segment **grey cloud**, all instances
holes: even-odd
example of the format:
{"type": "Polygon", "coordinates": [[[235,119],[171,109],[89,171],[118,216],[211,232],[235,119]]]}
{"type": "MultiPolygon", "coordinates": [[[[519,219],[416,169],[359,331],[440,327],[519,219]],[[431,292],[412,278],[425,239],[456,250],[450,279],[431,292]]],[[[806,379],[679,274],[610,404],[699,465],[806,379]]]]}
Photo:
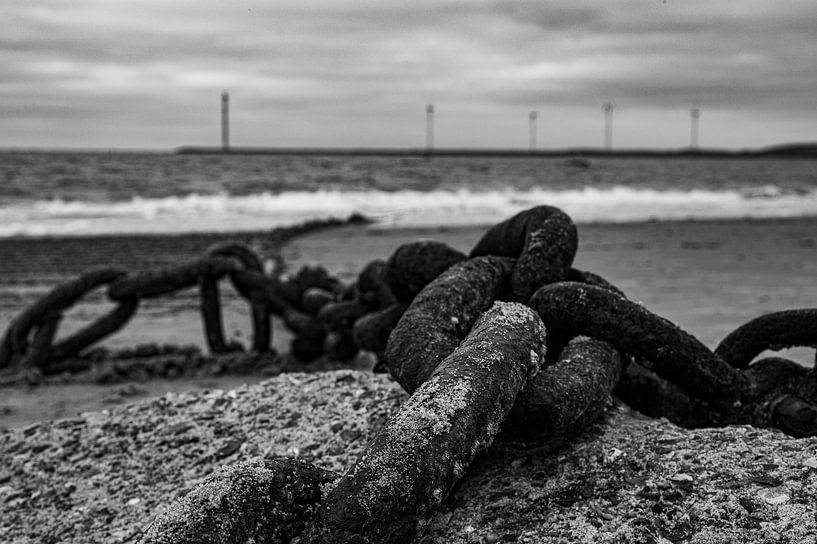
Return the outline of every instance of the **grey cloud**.
{"type": "Polygon", "coordinates": [[[703,7],[668,21],[651,16],[649,22],[609,7],[591,9],[574,2],[563,11],[551,3],[513,3],[507,15],[529,32],[529,46],[507,57],[521,64],[542,61],[563,62],[570,59],[583,59],[600,67],[597,75],[585,74],[553,79],[545,77],[532,83],[541,84],[542,90],[519,88],[502,89],[492,98],[507,104],[539,103],[543,100],[573,104],[614,97],[646,106],[677,107],[697,100],[727,108],[768,107],[779,109],[802,109],[809,100],[817,80],[817,69],[812,59],[812,51],[817,50],[817,7],[802,3],[792,10],[781,9],[752,17],[737,9],[731,19],[724,11],[703,7]],[[551,10],[561,14],[551,18],[551,10]]]}
{"type": "Polygon", "coordinates": [[[318,108],[351,111],[362,103],[388,112],[432,99],[470,107],[532,107],[538,104],[594,107],[609,97],[625,106],[678,108],[695,102],[726,108],[765,108],[778,111],[813,109],[817,72],[812,56],[817,47],[817,4],[798,0],[782,3],[754,0],[732,3],[691,0],[623,0],[603,3],[587,0],[439,1],[393,2],[382,0],[317,0],[306,3],[251,0],[239,3],[208,0],[123,3],[52,0],[10,0],[9,17],[0,22],[0,111],[19,117],[31,116],[95,120],[127,109],[169,120],[185,118],[178,105],[211,109],[213,92],[229,86],[247,109],[308,111],[318,108]],[[93,88],[112,66],[126,69],[134,79],[134,89],[123,85],[93,88]],[[63,62],[65,71],[43,69],[63,62]]]}

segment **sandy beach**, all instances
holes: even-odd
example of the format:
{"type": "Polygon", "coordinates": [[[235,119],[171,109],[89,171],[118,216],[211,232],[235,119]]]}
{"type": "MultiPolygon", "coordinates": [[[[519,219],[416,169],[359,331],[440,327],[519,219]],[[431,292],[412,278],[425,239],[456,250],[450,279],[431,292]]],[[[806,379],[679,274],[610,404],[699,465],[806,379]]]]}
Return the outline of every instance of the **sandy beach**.
{"type": "MultiPolygon", "coordinates": [[[[782,220],[702,221],[579,225],[580,244],[574,267],[597,272],[621,288],[629,297],[674,322],[712,347],[735,327],[760,314],[786,309],[817,306],[817,219],[788,219],[782,220]]],[[[7,239],[0,241],[0,304],[0,329],[4,329],[15,315],[48,288],[92,266],[121,265],[135,271],[164,268],[195,259],[212,243],[229,239],[246,242],[263,254],[270,244],[267,232],[204,235],[74,238],[7,239]]],[[[283,246],[283,258],[291,272],[306,264],[321,264],[344,281],[351,281],[368,260],[386,258],[399,244],[423,238],[438,240],[467,252],[484,232],[484,228],[387,229],[373,225],[332,228],[299,237],[283,246]]],[[[147,382],[126,386],[71,385],[33,388],[5,388],[0,406],[0,426],[17,427],[41,419],[54,419],[158,394],[218,386],[224,388],[260,381],[265,376],[234,376],[147,382]]],[[[107,347],[122,348],[150,342],[205,346],[195,288],[169,297],[147,301],[127,327],[104,342],[107,347]]],[[[250,325],[247,304],[222,281],[225,310],[225,333],[232,338],[246,342],[250,325]]],[[[83,325],[108,306],[99,292],[66,314],[62,334],[83,325]]],[[[275,319],[273,345],[278,351],[286,351],[292,335],[275,319]]],[[[790,350],[786,355],[807,366],[814,363],[813,349],[790,350]]]]}

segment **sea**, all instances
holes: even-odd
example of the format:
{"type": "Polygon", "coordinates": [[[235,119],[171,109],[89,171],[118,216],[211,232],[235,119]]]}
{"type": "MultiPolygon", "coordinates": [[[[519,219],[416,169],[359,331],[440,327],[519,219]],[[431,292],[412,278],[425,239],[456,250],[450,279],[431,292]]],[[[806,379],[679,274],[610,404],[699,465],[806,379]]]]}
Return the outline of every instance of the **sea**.
{"type": "Polygon", "coordinates": [[[0,152],[0,238],[242,231],[261,230],[311,220],[362,214],[385,228],[492,224],[533,205],[548,204],[562,208],[578,223],[656,221],[686,219],[796,217],[817,215],[817,161],[812,159],[732,158],[672,158],[478,157],[255,155],[98,152],[18,152],[0,152]]]}

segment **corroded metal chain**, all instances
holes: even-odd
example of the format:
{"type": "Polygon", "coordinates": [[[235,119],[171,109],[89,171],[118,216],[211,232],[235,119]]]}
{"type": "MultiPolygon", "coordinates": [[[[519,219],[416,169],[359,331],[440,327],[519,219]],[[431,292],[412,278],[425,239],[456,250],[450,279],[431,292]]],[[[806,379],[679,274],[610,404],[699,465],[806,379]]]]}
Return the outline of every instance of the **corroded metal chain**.
{"type": "MultiPolygon", "coordinates": [[[[278,518],[265,518],[263,524],[245,512],[231,512],[228,532],[223,524],[211,529],[228,539],[265,529],[281,541],[301,533],[301,542],[405,542],[410,540],[460,477],[475,455],[494,439],[558,443],[597,418],[614,394],[641,411],[688,427],[740,423],[774,427],[795,436],[817,435],[817,374],[783,358],[753,359],[766,348],[817,345],[817,309],[789,310],[756,318],[727,336],[713,352],[688,333],[632,301],[598,274],[572,269],[578,238],[574,222],[556,207],[540,206],[519,214],[489,229],[468,256],[441,243],[425,241],[402,245],[387,260],[370,262],[351,285],[345,285],[319,267],[305,267],[290,277],[266,274],[259,257],[245,245],[225,244],[212,247],[202,259],[169,269],[131,274],[119,268],[94,269],[53,289],[14,320],[0,343],[0,369],[34,369],[44,373],[65,367],[53,363],[82,354],[87,348],[125,325],[143,300],[198,286],[206,340],[213,354],[242,349],[224,340],[218,282],[227,276],[239,294],[250,302],[254,333],[251,349],[261,353],[271,349],[270,314],[279,315],[296,336],[290,349],[297,358],[306,362],[322,356],[337,360],[350,359],[360,348],[378,353],[391,375],[412,395],[352,469],[324,497],[319,485],[335,478],[322,471],[288,460],[230,471],[211,484],[222,489],[228,480],[247,505],[274,502],[278,518]],[[90,291],[105,287],[115,309],[59,342],[55,336],[63,313],[90,291]]],[[[171,508],[146,535],[146,541],[183,542],[185,530],[206,531],[177,512],[216,507],[206,502],[183,510],[171,508]]],[[[212,525],[213,515],[196,518],[212,525]]]]}
{"type": "MultiPolygon", "coordinates": [[[[324,496],[319,487],[334,477],[293,460],[279,460],[277,465],[241,465],[203,483],[198,492],[172,506],[146,533],[144,542],[186,542],[192,535],[211,534],[215,543],[275,532],[271,542],[284,542],[297,535],[300,543],[347,542],[410,542],[476,456],[498,436],[502,439],[552,443],[564,440],[598,417],[614,392],[639,410],[688,426],[741,423],[776,427],[795,436],[817,434],[817,375],[779,357],[748,364],[765,347],[817,344],[817,309],[789,311],[758,318],[730,334],[714,352],[675,325],[631,301],[599,275],[570,268],[576,251],[576,229],[568,217],[557,209],[545,206],[526,211],[490,229],[468,256],[439,243],[420,242],[399,247],[385,264],[372,265],[371,274],[382,278],[392,296],[379,298],[380,310],[363,316],[361,298],[323,305],[316,318],[325,324],[354,322],[352,336],[361,347],[384,353],[390,373],[411,395],[350,470],[324,496]],[[212,492],[237,494],[242,501],[202,501],[212,492]],[[228,531],[223,524],[213,533],[211,519],[230,519],[228,531]],[[256,480],[233,478],[257,470],[256,480]],[[260,521],[256,514],[261,507],[270,514],[260,521]]],[[[294,312],[286,318],[306,331],[310,317],[294,312]]],[[[314,292],[303,301],[327,300],[314,292]]]]}
{"type": "Polygon", "coordinates": [[[16,361],[21,367],[41,368],[51,357],[52,351],[69,354],[79,351],[100,338],[117,330],[133,315],[138,306],[138,299],[133,297],[121,297],[118,308],[55,346],[53,343],[63,312],[74,304],[84,295],[95,288],[118,281],[127,275],[125,270],[113,268],[104,268],[88,271],[72,281],[59,285],[27,309],[10,324],[0,344],[0,369],[16,361]]]}
{"type": "MultiPolygon", "coordinates": [[[[218,280],[228,274],[240,273],[245,265],[237,258],[214,255],[179,266],[161,270],[129,274],[123,269],[105,268],[88,271],[76,279],[57,286],[17,317],[9,326],[0,345],[0,369],[31,370],[48,373],[62,367],[54,364],[60,360],[77,356],[90,346],[123,327],[136,312],[141,300],[167,295],[200,284],[203,292],[203,312],[206,335],[212,347],[218,347],[220,330],[216,329],[213,314],[218,303],[216,291],[213,297],[212,289],[218,280]],[[54,341],[63,312],[75,304],[91,290],[107,285],[107,297],[117,305],[114,310],[61,341],[54,341]]],[[[255,349],[262,352],[269,343],[268,323],[265,334],[263,321],[257,320],[255,324],[255,349]]],[[[266,304],[265,300],[256,297],[250,299],[253,305],[266,304]]]]}
{"type": "MultiPolygon", "coordinates": [[[[255,353],[270,353],[272,339],[271,314],[279,315],[296,334],[291,350],[298,360],[307,363],[324,354],[332,360],[348,360],[360,350],[352,338],[352,326],[358,317],[380,309],[394,300],[381,278],[383,262],[375,262],[364,269],[355,285],[345,286],[321,267],[305,267],[289,278],[266,272],[261,258],[248,246],[238,243],[222,243],[209,248],[203,258],[166,269],[129,273],[124,269],[112,267],[91,270],[52,289],[13,320],[0,341],[0,371],[12,376],[31,373],[50,374],[68,369],[82,370],[90,366],[92,360],[81,357],[89,348],[120,329],[134,316],[142,300],[171,295],[182,290],[198,287],[205,340],[211,353],[220,354],[244,350],[240,344],[225,341],[218,283],[228,276],[236,292],[250,304],[253,332],[250,350],[255,353]],[[116,305],[113,310],[65,339],[56,340],[56,334],[64,313],[88,293],[106,285],[108,299],[116,305]]],[[[275,247],[299,234],[339,224],[337,220],[310,222],[270,232],[270,244],[275,247]]],[[[346,223],[364,223],[364,218],[352,216],[346,223]]]]}

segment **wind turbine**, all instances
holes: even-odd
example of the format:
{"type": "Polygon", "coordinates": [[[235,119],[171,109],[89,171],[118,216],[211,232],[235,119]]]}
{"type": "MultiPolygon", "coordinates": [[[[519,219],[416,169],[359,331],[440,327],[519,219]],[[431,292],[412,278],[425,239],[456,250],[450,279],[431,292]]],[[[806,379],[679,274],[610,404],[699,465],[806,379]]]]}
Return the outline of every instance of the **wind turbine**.
{"type": "Polygon", "coordinates": [[[700,117],[700,108],[696,106],[690,110],[691,123],[690,130],[690,146],[693,150],[698,148],[699,119],[700,117]]]}
{"type": "Polygon", "coordinates": [[[535,151],[537,146],[537,123],[538,113],[535,111],[531,111],[529,114],[529,147],[531,152],[535,151]]]}
{"type": "Polygon", "coordinates": [[[602,106],[605,116],[605,124],[604,141],[605,149],[609,152],[612,148],[612,141],[613,119],[613,112],[616,107],[615,101],[606,101],[602,106]]]}

